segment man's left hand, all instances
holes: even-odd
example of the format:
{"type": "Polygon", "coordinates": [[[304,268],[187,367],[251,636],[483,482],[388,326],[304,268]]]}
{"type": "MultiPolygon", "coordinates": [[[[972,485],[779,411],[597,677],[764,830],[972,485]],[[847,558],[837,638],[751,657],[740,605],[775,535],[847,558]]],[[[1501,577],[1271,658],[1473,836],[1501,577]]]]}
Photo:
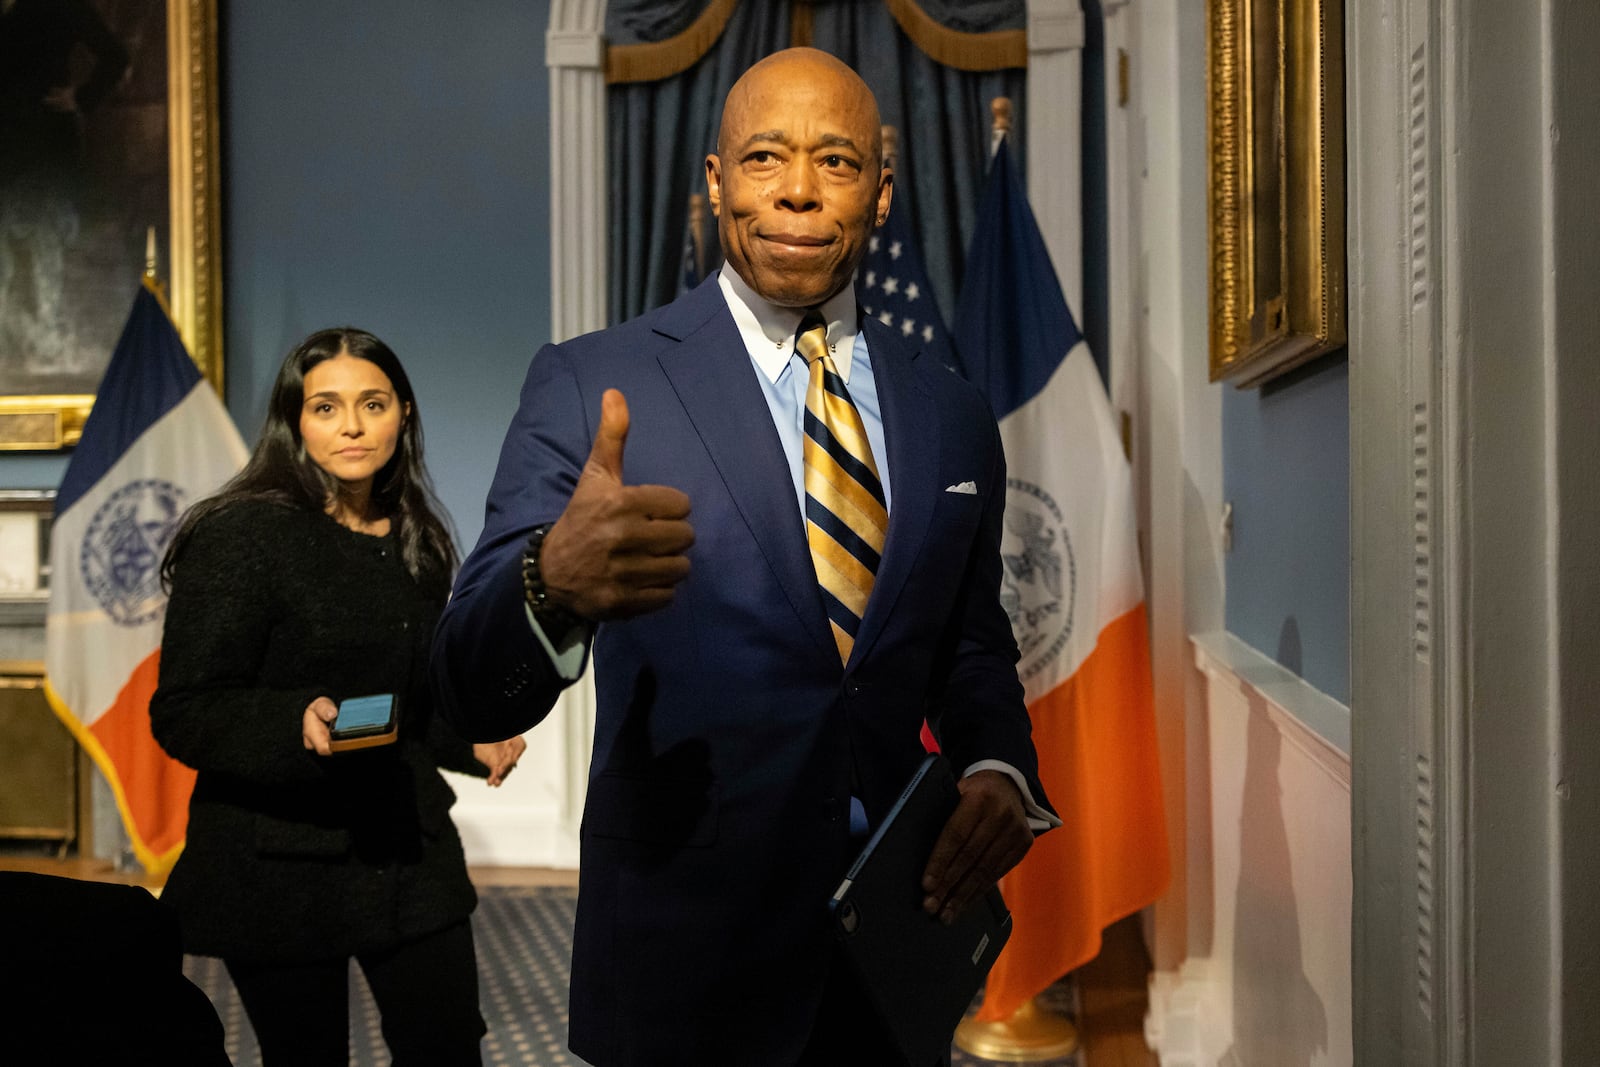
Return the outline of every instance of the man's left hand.
{"type": "Polygon", "coordinates": [[[981,770],[958,781],[961,800],[936,842],[923,877],[924,910],[949,925],[969,904],[993,885],[1026,855],[1034,836],[1027,823],[1022,795],[1014,781],[1000,770],[981,770]]]}

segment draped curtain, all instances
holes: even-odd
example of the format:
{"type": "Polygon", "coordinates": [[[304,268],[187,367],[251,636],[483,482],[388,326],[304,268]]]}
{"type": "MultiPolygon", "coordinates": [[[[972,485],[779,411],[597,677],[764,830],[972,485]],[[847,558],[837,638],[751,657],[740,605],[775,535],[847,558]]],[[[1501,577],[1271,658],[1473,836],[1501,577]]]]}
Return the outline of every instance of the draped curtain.
{"type": "Polygon", "coordinates": [[[1024,129],[1026,0],[611,0],[606,15],[610,208],[610,318],[619,322],[672,299],[682,289],[691,192],[704,193],[703,159],[714,147],[723,98],[735,79],[758,58],[793,44],[809,44],[836,55],[859,71],[877,96],[883,121],[900,129],[894,210],[909,213],[946,319],[954,306],[963,256],[988,158],[991,98],[1003,95],[1013,100],[1013,130],[1024,129]]]}

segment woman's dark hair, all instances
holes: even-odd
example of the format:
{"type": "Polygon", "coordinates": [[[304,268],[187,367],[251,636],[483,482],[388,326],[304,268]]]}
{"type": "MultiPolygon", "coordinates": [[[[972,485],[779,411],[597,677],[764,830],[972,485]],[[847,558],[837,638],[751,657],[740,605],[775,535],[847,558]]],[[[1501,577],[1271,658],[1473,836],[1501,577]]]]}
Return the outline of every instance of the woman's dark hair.
{"type": "Polygon", "coordinates": [[[161,571],[163,584],[170,588],[174,563],[197,525],[210,515],[243,501],[267,501],[324,513],[338,491],[338,482],[306,454],[300,430],[305,376],[320,363],[344,354],[371,362],[391,380],[404,415],[395,453],[373,478],[372,506],[390,519],[397,532],[402,560],[414,578],[448,583],[459,560],[454,542],[424,467],[422,424],[411,384],[394,352],[374,335],[348,326],[314,332],[288,354],[277,375],[260,438],[245,467],[215,494],[197,503],[185,514],[164,558],[161,571]]]}

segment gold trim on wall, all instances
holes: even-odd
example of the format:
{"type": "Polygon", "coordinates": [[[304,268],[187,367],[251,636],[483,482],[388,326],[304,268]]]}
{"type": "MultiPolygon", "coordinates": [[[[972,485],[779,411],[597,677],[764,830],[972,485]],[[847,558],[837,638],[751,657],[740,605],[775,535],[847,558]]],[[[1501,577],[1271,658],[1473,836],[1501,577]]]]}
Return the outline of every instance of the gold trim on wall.
{"type": "Polygon", "coordinates": [[[1343,0],[1208,0],[1208,95],[1210,287],[1210,377],[1245,387],[1258,385],[1346,343],[1346,275],[1343,77],[1343,0]]]}
{"type": "Polygon", "coordinates": [[[58,450],[77,443],[93,400],[93,395],[42,395],[0,396],[0,451],[25,451],[58,450]]]}
{"type": "Polygon", "coordinates": [[[217,0],[168,0],[168,102],[172,263],[168,292],[173,319],[189,353],[220,395],[224,396],[220,178],[220,128],[218,92],[217,0]]]}
{"type": "MultiPolygon", "coordinates": [[[[170,293],[173,321],[196,363],[221,396],[223,387],[220,177],[216,0],[167,0],[167,76],[168,112],[170,293]]],[[[0,396],[0,450],[56,450],[76,445],[94,398],[92,394],[0,396]]],[[[128,278],[130,290],[138,278],[128,278]]]]}

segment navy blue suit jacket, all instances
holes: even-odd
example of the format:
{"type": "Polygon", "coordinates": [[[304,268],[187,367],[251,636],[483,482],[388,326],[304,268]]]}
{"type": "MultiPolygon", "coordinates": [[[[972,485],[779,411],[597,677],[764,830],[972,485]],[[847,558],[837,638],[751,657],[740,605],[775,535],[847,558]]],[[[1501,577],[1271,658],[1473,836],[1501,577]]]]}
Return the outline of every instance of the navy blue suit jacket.
{"type": "Polygon", "coordinates": [[[483,536],[464,564],[437,634],[432,665],[442,707],[466,737],[487,742],[523,732],[545,716],[563,685],[525,620],[520,554],[532,527],[559,518],[593,442],[603,390],[622,389],[631,414],[623,481],[672,485],[690,496],[695,534],[690,573],[666,610],[597,627],[593,649],[598,705],[581,849],[581,882],[571,984],[570,1040],[573,1050],[595,1064],[720,1062],[735,1048],[740,1064],[791,1063],[811,1027],[828,971],[827,901],[852,857],[847,798],[858,795],[874,823],[886,811],[921,759],[919,729],[926,716],[958,772],[981,758],[1002,759],[1022,771],[1043,805],[1011,628],[998,600],[1005,465],[995,419],[978,391],[873,319],[864,323],[883,413],[893,505],[883,558],[850,662],[841,666],[814,576],[789,468],[741,337],[714,278],[672,304],[614,328],[543,349],[533,360],[491,487],[483,536]],[[947,491],[965,482],[977,493],[947,491]]]}

